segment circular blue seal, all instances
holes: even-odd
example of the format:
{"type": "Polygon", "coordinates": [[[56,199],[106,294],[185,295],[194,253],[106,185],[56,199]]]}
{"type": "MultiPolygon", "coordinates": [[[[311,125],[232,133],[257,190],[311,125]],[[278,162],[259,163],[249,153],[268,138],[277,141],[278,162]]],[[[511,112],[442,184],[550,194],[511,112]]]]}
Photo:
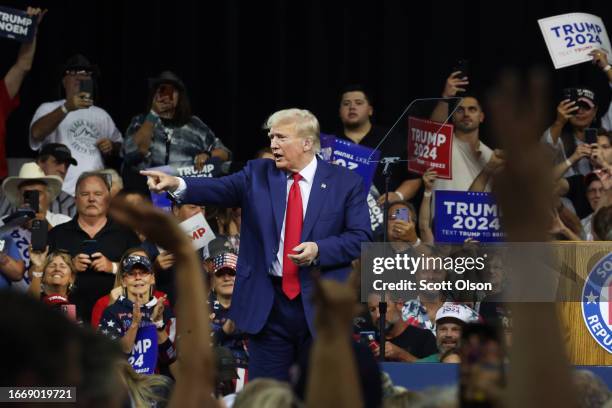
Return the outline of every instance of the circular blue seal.
{"type": "Polygon", "coordinates": [[[582,291],[582,310],[585,323],[590,333],[597,343],[607,351],[612,354],[612,252],[601,259],[594,267],[589,274],[582,291]]]}

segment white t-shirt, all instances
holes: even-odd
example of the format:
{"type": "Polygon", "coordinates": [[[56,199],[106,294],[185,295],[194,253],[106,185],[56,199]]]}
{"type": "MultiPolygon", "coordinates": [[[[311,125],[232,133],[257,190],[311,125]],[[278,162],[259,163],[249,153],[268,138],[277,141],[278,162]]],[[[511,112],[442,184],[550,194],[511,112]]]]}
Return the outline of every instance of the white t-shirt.
{"type": "MultiPolygon", "coordinates": [[[[453,137],[452,154],[452,179],[436,179],[434,186],[434,191],[442,190],[463,191],[468,191],[473,182],[481,172],[492,156],[493,152],[487,145],[480,141],[476,154],[473,152],[469,143],[460,140],[455,136],[453,137]]],[[[432,216],[435,211],[435,193],[432,197],[432,216]]],[[[487,184],[485,191],[490,191],[490,184],[487,184]]]]}
{"type": "Polygon", "coordinates": [[[436,179],[434,186],[436,190],[446,190],[467,191],[472,183],[481,172],[491,157],[493,152],[490,148],[480,141],[479,146],[477,150],[480,154],[472,152],[472,149],[469,143],[459,140],[456,136],[453,138],[452,155],[452,179],[436,179]]]}
{"type": "MultiPolygon", "coordinates": [[[[69,112],[59,126],[41,142],[34,141],[30,132],[30,149],[38,150],[46,143],[64,143],[70,150],[72,155],[78,162],[78,166],[70,166],[62,187],[63,191],[73,196],[76,182],[80,174],[87,171],[96,171],[104,168],[103,158],[95,143],[100,139],[107,138],[114,142],[123,142],[122,136],[108,113],[99,107],[93,106],[86,109],[81,109],[69,112]]],[[[29,129],[37,120],[53,111],[65,103],[65,99],[41,104],[35,113],[29,129]]]]}

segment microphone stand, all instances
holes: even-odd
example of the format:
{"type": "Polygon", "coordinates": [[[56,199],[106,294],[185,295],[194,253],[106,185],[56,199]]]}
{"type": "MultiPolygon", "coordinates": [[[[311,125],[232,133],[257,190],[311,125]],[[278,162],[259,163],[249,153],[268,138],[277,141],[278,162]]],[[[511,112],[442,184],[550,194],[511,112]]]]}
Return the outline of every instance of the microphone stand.
{"type": "MultiPolygon", "coordinates": [[[[387,235],[388,225],[389,198],[388,197],[390,180],[392,173],[392,165],[401,159],[398,157],[385,157],[380,161],[384,166],[382,174],[385,178],[385,189],[384,196],[385,198],[383,208],[383,243],[387,243],[388,239],[387,235]]],[[[379,302],[379,318],[380,348],[379,361],[381,362],[385,362],[385,355],[386,339],[385,332],[387,308],[386,295],[383,291],[381,294],[381,299],[379,302]]]]}

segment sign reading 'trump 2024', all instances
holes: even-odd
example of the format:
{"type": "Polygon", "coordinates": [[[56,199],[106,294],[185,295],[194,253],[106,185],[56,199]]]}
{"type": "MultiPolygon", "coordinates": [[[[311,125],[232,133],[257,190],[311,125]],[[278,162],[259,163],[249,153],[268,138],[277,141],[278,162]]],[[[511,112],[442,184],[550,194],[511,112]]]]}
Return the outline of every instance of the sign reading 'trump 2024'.
{"type": "Polygon", "coordinates": [[[500,225],[500,211],[491,193],[455,191],[435,191],[435,229],[434,233],[436,242],[460,243],[469,238],[482,242],[502,242],[505,237],[500,225]]]}

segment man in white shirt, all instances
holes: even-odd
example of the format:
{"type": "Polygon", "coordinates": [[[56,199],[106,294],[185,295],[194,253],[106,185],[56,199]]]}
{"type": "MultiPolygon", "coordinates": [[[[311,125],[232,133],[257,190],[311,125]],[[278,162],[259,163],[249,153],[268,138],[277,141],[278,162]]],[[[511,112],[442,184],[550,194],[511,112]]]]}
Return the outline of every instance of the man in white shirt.
{"type": "MultiPolygon", "coordinates": [[[[28,191],[38,192],[39,201],[35,219],[46,220],[48,229],[71,220],[67,215],[53,213],[49,211],[50,204],[57,197],[61,190],[62,184],[62,180],[59,176],[53,175],[46,176],[41,168],[34,162],[30,162],[24,164],[21,168],[18,176],[13,176],[6,178],[2,184],[2,190],[9,201],[15,208],[23,208],[27,205],[23,194],[28,191]]],[[[27,272],[30,264],[29,249],[31,241],[31,231],[32,221],[29,222],[12,230],[9,234],[14,241],[25,264],[27,272]]],[[[13,287],[18,287],[27,288],[27,281],[22,281],[13,285],[13,287]]]]}
{"type": "Polygon", "coordinates": [[[96,171],[104,168],[104,158],[119,153],[123,139],[109,114],[99,107],[93,105],[94,90],[93,80],[97,74],[97,67],[93,65],[83,56],[77,54],[69,59],[64,67],[62,83],[65,93],[65,99],[44,103],[39,107],[35,113],[30,126],[30,148],[37,151],[44,145],[50,143],[63,143],[69,148],[78,165],[68,168],[63,187],[63,191],[74,196],[74,189],[76,181],[79,175],[86,171],[96,171]]]}
{"type": "MultiPolygon", "coordinates": [[[[501,158],[486,145],[480,141],[479,128],[486,118],[478,99],[474,96],[458,95],[463,98],[460,102],[451,119],[454,126],[454,130],[451,159],[452,173],[452,179],[436,179],[434,190],[445,190],[468,191],[478,176],[482,173],[484,184],[484,191],[489,191],[489,172],[483,172],[487,164],[491,161],[490,167],[498,167],[501,163],[501,158]]],[[[467,76],[461,77],[462,73],[458,71],[451,74],[448,78],[442,93],[442,98],[449,98],[458,97],[457,93],[465,91],[465,87],[469,84],[467,76]]],[[[450,104],[446,101],[440,101],[431,116],[432,120],[443,123],[448,117],[450,104]]],[[[432,199],[432,212],[436,206],[432,199]]]]}

